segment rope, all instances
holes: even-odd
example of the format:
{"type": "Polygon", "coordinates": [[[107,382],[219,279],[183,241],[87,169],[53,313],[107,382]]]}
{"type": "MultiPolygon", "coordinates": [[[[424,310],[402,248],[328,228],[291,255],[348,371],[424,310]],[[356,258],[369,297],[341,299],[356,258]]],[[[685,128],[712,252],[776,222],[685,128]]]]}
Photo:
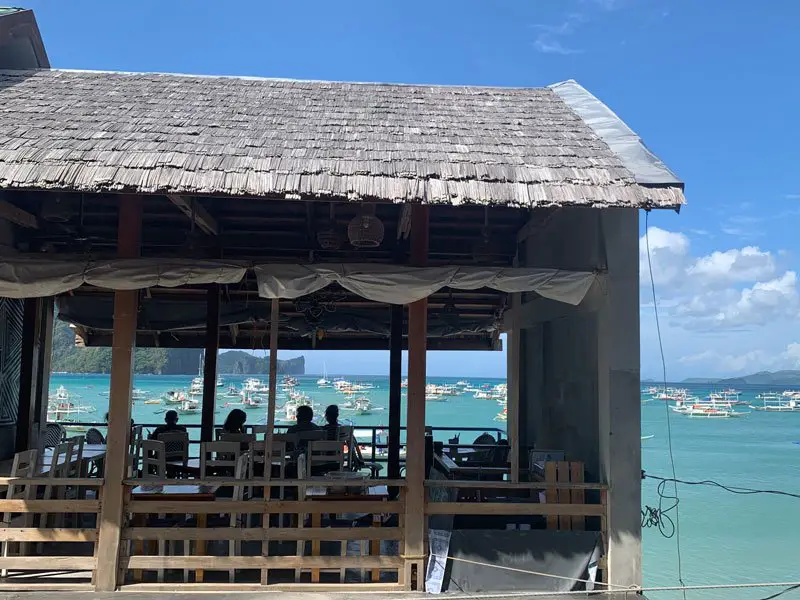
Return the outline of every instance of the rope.
{"type": "Polygon", "coordinates": [[[492,567],[497,569],[551,578],[575,582],[619,588],[619,591],[632,592],[637,592],[639,588],[632,586],[625,586],[605,583],[565,576],[522,569],[467,559],[432,554],[431,556],[441,559],[462,562],[475,565],[492,567]]]}
{"type": "MultiPolygon", "coordinates": [[[[640,587],[636,586],[625,586],[582,579],[494,564],[462,558],[431,554],[430,556],[441,559],[462,562],[479,566],[490,567],[502,570],[533,575],[574,582],[590,584],[618,589],[606,589],[602,593],[633,593],[640,594],[646,592],[699,590],[734,589],[784,587],[788,589],[770,598],[795,589],[800,589],[800,582],[783,582],[739,583],[695,585],[663,586],[640,587]]],[[[474,598],[495,598],[561,595],[586,595],[591,592],[584,590],[574,591],[553,591],[508,593],[492,595],[482,594],[475,596],[465,596],[461,595],[454,597],[459,599],[474,598]]]]}
{"type": "MultiPolygon", "coordinates": [[[[607,590],[600,593],[607,594],[632,593],[639,594],[645,592],[666,591],[707,590],[730,589],[765,588],[776,587],[787,587],[782,591],[769,597],[774,598],[786,592],[800,588],[800,582],[794,583],[782,582],[769,582],[765,583],[720,584],[702,585],[680,586],[649,587],[620,590],[607,590]]],[[[534,597],[565,596],[581,595],[585,597],[597,592],[580,591],[544,591],[499,593],[495,594],[459,595],[452,596],[452,600],[485,599],[525,598],[534,597]]]]}

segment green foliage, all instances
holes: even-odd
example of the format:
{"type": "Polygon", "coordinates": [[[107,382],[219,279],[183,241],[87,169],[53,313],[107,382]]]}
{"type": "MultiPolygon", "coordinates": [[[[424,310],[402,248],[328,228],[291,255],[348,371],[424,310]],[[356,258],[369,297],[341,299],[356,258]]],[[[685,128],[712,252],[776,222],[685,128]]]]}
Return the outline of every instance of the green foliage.
{"type": "MultiPolygon", "coordinates": [[[[245,374],[264,374],[268,373],[269,367],[269,356],[259,357],[246,352],[234,350],[220,353],[218,360],[217,369],[220,374],[232,374],[236,375],[245,374]]],[[[305,361],[303,356],[295,358],[286,360],[278,360],[278,373],[285,374],[305,374],[305,361]]]]}
{"type": "MultiPolygon", "coordinates": [[[[66,322],[56,319],[54,326],[52,360],[52,371],[78,373],[111,373],[111,348],[75,348],[75,334],[66,322]]],[[[135,350],[135,372],[141,374],[188,374],[198,372],[203,350],[192,349],[139,348],[135,350]]],[[[228,351],[220,354],[218,360],[218,372],[224,374],[264,374],[268,372],[268,357],[257,357],[244,351],[228,351]]],[[[278,372],[284,374],[304,374],[304,357],[278,361],[278,372]]]]}

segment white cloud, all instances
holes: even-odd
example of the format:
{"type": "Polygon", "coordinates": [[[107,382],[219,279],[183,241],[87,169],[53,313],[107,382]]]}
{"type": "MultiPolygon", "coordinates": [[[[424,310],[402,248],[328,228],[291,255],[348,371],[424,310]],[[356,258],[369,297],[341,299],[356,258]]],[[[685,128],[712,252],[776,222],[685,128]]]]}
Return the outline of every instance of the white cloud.
{"type": "Polygon", "coordinates": [[[571,36],[581,24],[587,20],[583,14],[573,13],[566,16],[564,21],[558,24],[537,24],[532,26],[539,31],[534,43],[534,47],[540,52],[544,53],[565,55],[581,53],[582,50],[570,47],[564,42],[564,38],[571,36]]]}
{"type": "Polygon", "coordinates": [[[582,50],[567,47],[562,44],[558,39],[551,35],[545,34],[541,34],[534,43],[534,46],[539,52],[547,54],[557,54],[564,55],[577,54],[582,52],[582,50]]]}
{"type": "Polygon", "coordinates": [[[715,251],[699,257],[692,256],[690,239],[682,233],[669,231],[651,226],[640,240],[640,274],[643,296],[649,299],[649,274],[647,250],[648,237],[654,280],[659,298],[666,299],[659,304],[673,324],[684,329],[705,331],[742,329],[794,317],[800,310],[797,276],[794,271],[787,271],[779,276],[777,262],[773,254],[754,246],[715,251]]]}
{"type": "Polygon", "coordinates": [[[678,358],[680,363],[700,366],[718,373],[735,374],[746,374],[777,367],[783,359],[782,355],[774,356],[763,350],[758,349],[739,354],[728,354],[720,353],[714,350],[707,350],[697,354],[678,358]]]}
{"type": "Polygon", "coordinates": [[[764,349],[755,349],[739,353],[725,352],[710,349],[691,355],[680,357],[677,361],[682,364],[698,367],[706,372],[710,372],[732,375],[748,374],[765,370],[771,370],[794,369],[800,367],[800,343],[791,342],[783,350],[772,353],[764,349]]]}
{"type": "Polygon", "coordinates": [[[700,258],[687,270],[687,275],[691,277],[701,277],[708,283],[727,284],[741,282],[757,281],[774,275],[776,270],[775,261],[770,253],[761,251],[758,247],[748,246],[741,249],[733,249],[722,252],[716,251],[709,255],[700,258]]]}
{"type": "Polygon", "coordinates": [[[672,232],[656,227],[650,227],[647,232],[647,236],[640,239],[640,278],[643,283],[650,283],[650,265],[648,261],[648,245],[653,274],[653,280],[657,286],[671,286],[677,283],[685,274],[690,248],[689,238],[682,233],[672,232]]]}

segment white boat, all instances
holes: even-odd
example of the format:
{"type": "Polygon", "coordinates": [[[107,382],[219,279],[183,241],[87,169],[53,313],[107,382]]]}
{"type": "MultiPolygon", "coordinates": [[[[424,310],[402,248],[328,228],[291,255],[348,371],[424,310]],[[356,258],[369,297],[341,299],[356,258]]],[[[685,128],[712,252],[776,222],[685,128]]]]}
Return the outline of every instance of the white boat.
{"type": "Polygon", "coordinates": [[[195,414],[200,412],[200,405],[198,401],[191,399],[185,399],[177,410],[179,413],[188,414],[195,414]]]}
{"type": "Polygon", "coordinates": [[[219,388],[221,388],[225,386],[225,382],[222,377],[218,375],[216,381],[216,386],[219,388]]]}
{"type": "Polygon", "coordinates": [[[243,390],[251,392],[259,392],[265,387],[261,380],[254,378],[247,378],[244,382],[243,386],[243,390]]]}
{"type": "Polygon", "coordinates": [[[459,387],[465,388],[470,386],[470,384],[468,381],[464,380],[457,381],[455,385],[459,387]]]}
{"type": "Polygon", "coordinates": [[[327,370],[326,364],[324,362],[323,373],[323,377],[317,380],[318,387],[323,388],[333,388],[332,381],[328,379],[327,370]]]}
{"type": "Polygon", "coordinates": [[[500,421],[507,421],[507,407],[504,407],[502,411],[496,415],[495,420],[500,421]]]}
{"type": "Polygon", "coordinates": [[[757,411],[768,412],[800,412],[800,401],[793,398],[787,401],[782,398],[767,398],[766,395],[761,395],[762,405],[750,405],[750,408],[757,411]]]}
{"type": "Polygon", "coordinates": [[[715,402],[696,402],[692,404],[686,404],[681,401],[671,408],[673,411],[686,416],[696,418],[732,418],[742,416],[749,413],[738,412],[733,410],[731,404],[719,404],[715,402]]]}
{"type": "Polygon", "coordinates": [[[373,407],[371,401],[365,396],[361,396],[356,398],[354,402],[353,409],[355,415],[368,415],[372,413],[373,407]]]}
{"type": "Polygon", "coordinates": [[[62,384],[48,400],[47,417],[48,421],[59,423],[80,421],[80,415],[96,412],[96,408],[91,406],[82,406],[73,402],[74,397],[62,384]]]}
{"type": "Polygon", "coordinates": [[[203,395],[204,380],[203,377],[195,377],[192,381],[188,393],[189,399],[202,399],[203,395]]]}
{"type": "Polygon", "coordinates": [[[163,399],[165,403],[172,404],[179,404],[183,403],[186,398],[185,392],[178,390],[170,390],[164,394],[163,399]]]}

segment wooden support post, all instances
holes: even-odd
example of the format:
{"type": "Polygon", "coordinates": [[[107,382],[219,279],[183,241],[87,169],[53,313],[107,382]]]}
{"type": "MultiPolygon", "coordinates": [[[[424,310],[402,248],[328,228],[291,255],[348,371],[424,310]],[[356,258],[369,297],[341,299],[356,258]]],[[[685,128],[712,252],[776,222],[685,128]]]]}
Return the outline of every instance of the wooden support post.
{"type": "Polygon", "coordinates": [[[35,376],[33,396],[33,422],[30,429],[29,447],[40,449],[43,432],[47,425],[47,415],[51,367],[54,315],[54,299],[52,297],[39,299],[39,321],[37,333],[37,339],[36,358],[37,368],[35,376]]]}
{"type": "MultiPolygon", "coordinates": [[[[408,344],[408,396],[407,409],[406,468],[405,545],[406,567],[405,580],[407,588],[422,589],[424,580],[425,532],[426,523],[424,514],[425,504],[425,401],[427,333],[427,297],[409,305],[408,344]],[[411,576],[416,569],[416,580],[411,576]]],[[[429,229],[428,206],[416,205],[412,209],[411,259],[413,266],[423,266],[427,264],[429,229]]]]}
{"type": "Polygon", "coordinates": [[[389,406],[388,429],[388,465],[387,474],[389,479],[400,479],[401,397],[403,326],[403,319],[404,307],[400,305],[392,305],[391,309],[389,379],[389,406]]]}
{"type": "MultiPolygon", "coordinates": [[[[272,464],[272,447],[274,436],[275,415],[277,388],[278,332],[279,334],[279,299],[275,298],[271,300],[269,372],[267,419],[267,429],[265,440],[264,477],[268,482],[271,478],[272,464]]],[[[262,542],[262,555],[267,556],[269,548],[269,538],[268,534],[262,542]]],[[[269,570],[265,568],[261,572],[261,585],[268,584],[269,570]]],[[[271,487],[264,487],[264,501],[269,503],[271,494],[271,487]]],[[[263,528],[268,530],[270,515],[266,510],[263,519],[263,528]]],[[[277,517],[282,519],[282,514],[277,517]]]]}
{"type": "MultiPolygon", "coordinates": [[[[119,562],[121,531],[123,522],[124,496],[123,480],[126,476],[130,433],[131,401],[133,382],[133,363],[137,321],[139,294],[137,290],[115,291],[114,302],[114,321],[108,430],[105,466],[105,480],[102,492],[102,510],[100,516],[95,581],[96,591],[115,591],[119,582],[119,562]]],[[[131,258],[139,255],[142,215],[142,200],[140,196],[125,195],[119,197],[118,255],[123,258],[131,258]]]]}
{"type": "Polygon", "coordinates": [[[207,311],[206,334],[204,361],[204,377],[201,419],[201,441],[213,441],[214,416],[217,372],[217,360],[219,344],[220,291],[220,285],[211,283],[207,291],[207,311]]]}
{"type": "Polygon", "coordinates": [[[520,377],[521,373],[520,364],[521,355],[520,351],[521,333],[516,317],[520,301],[520,294],[511,294],[512,314],[512,326],[506,330],[507,354],[507,435],[510,446],[509,458],[511,473],[511,482],[519,482],[520,458],[520,413],[519,409],[520,397],[520,377]]]}
{"type": "Polygon", "coordinates": [[[31,429],[34,418],[35,397],[37,390],[37,372],[40,367],[38,359],[38,349],[39,329],[41,321],[41,307],[39,299],[33,298],[24,299],[23,325],[18,406],[18,416],[16,425],[15,446],[15,451],[20,452],[28,449],[31,439],[31,429]]]}
{"type": "MultiPolygon", "coordinates": [[[[279,312],[279,299],[274,298],[271,304],[270,337],[269,372],[268,400],[267,417],[267,432],[265,436],[267,457],[271,456],[271,448],[274,432],[276,399],[277,391],[277,372],[278,350],[279,312]]],[[[268,480],[271,476],[271,469],[267,467],[271,464],[269,459],[267,458],[265,464],[265,476],[268,480]]]]}

